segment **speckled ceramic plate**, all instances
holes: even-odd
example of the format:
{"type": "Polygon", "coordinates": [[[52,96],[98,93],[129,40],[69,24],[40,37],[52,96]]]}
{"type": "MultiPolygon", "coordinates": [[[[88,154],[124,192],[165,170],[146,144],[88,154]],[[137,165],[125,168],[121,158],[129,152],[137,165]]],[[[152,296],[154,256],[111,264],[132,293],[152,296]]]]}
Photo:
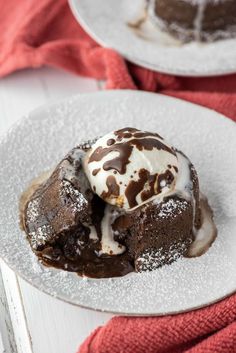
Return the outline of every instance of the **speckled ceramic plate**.
{"type": "Polygon", "coordinates": [[[0,255],[12,269],[33,285],[43,291],[71,303],[85,307],[104,311],[137,315],[161,315],[169,313],[176,313],[204,306],[221,299],[236,290],[236,183],[235,179],[236,169],[236,124],[213,111],[169,97],[149,93],[129,91],[108,91],[76,96],[61,102],[39,108],[17,123],[0,142],[0,255]],[[201,189],[208,197],[215,214],[215,220],[219,233],[217,239],[205,255],[197,258],[181,259],[169,266],[165,266],[150,273],[132,274],[119,278],[94,280],[81,278],[75,274],[44,267],[39,263],[30,248],[28,243],[19,227],[18,204],[20,195],[34,177],[53,166],[74,146],[82,141],[125,126],[132,126],[158,132],[187,154],[195,165],[199,174],[201,189]]]}
{"type": "Polygon", "coordinates": [[[202,44],[194,42],[185,45],[159,30],[151,20],[145,21],[140,28],[135,30],[128,25],[128,23],[136,23],[143,16],[145,4],[145,0],[69,0],[73,13],[85,30],[100,44],[106,47],[115,49],[130,61],[138,64],[144,67],[161,72],[184,76],[208,76],[219,75],[236,72],[236,39],[232,39],[222,40],[206,44],[202,44]]]}

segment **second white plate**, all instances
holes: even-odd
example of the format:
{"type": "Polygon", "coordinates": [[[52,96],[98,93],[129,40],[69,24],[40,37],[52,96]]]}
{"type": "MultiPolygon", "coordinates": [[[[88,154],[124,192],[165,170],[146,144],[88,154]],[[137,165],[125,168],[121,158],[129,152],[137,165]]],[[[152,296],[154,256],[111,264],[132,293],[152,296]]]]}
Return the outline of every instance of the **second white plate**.
{"type": "Polygon", "coordinates": [[[146,68],[165,73],[186,76],[211,76],[227,74],[236,72],[236,39],[221,40],[216,42],[203,44],[194,42],[187,44],[182,44],[160,30],[149,21],[144,24],[141,32],[135,31],[127,24],[136,20],[142,16],[145,0],[69,0],[70,5],[75,16],[83,27],[99,44],[116,50],[128,60],[146,68]]]}

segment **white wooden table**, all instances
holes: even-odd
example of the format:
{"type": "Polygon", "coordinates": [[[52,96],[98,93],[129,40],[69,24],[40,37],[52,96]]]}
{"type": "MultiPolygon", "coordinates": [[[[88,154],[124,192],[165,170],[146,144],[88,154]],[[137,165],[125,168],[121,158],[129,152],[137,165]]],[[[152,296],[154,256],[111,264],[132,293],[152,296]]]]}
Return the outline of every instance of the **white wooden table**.
{"type": "MultiPolygon", "coordinates": [[[[107,321],[113,315],[90,311],[76,307],[53,298],[39,291],[14,274],[4,263],[0,262],[1,266],[0,275],[0,353],[75,353],[80,344],[93,329],[107,321]]],[[[47,68],[21,71],[0,80],[0,135],[6,131],[15,121],[33,109],[47,102],[61,99],[76,93],[97,91],[101,85],[94,80],[80,77],[61,71],[47,68]]]]}

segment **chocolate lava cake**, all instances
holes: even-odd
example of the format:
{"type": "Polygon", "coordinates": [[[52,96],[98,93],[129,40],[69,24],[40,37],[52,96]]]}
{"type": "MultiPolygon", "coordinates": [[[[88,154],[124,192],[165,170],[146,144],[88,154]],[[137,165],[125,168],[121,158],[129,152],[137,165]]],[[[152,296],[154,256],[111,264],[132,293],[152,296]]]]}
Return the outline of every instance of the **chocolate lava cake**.
{"type": "Polygon", "coordinates": [[[198,178],[195,168],[184,154],[172,147],[157,134],[138,130],[133,128],[125,128],[110,133],[98,139],[76,147],[62,160],[48,178],[44,181],[32,192],[32,186],[28,190],[21,221],[32,249],[44,264],[96,278],[122,276],[132,271],[140,272],[154,269],[172,262],[186,254],[202,224],[198,178]]]}
{"type": "Polygon", "coordinates": [[[236,0],[149,0],[151,17],[157,24],[160,28],[172,34],[184,42],[193,40],[202,41],[213,41],[219,39],[231,38],[236,36],[236,0]]]}

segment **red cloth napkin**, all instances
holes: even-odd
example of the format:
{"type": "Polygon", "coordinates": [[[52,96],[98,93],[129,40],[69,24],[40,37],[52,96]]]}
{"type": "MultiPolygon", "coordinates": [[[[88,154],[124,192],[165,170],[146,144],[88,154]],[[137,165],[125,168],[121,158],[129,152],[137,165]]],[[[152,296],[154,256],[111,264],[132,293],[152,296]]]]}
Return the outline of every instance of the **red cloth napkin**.
{"type": "MultiPolygon", "coordinates": [[[[155,73],[127,62],[113,50],[101,47],[84,32],[72,15],[66,0],[43,0],[39,1],[25,0],[18,1],[12,0],[0,0],[1,7],[0,36],[0,76],[4,76],[16,70],[31,67],[40,67],[44,65],[61,68],[82,75],[106,80],[106,88],[137,89],[160,92],[169,95],[185,99],[214,109],[236,120],[236,75],[231,75],[215,78],[184,78],[155,73]]],[[[96,330],[85,342],[80,349],[80,353],[123,353],[156,353],[160,352],[167,353],[187,352],[196,353],[236,353],[236,297],[235,295],[215,305],[196,311],[184,314],[159,318],[133,318],[117,317],[113,319],[105,326],[96,330]]]]}
{"type": "Polygon", "coordinates": [[[19,1],[11,0],[6,1],[0,0],[1,7],[0,36],[0,76],[6,75],[16,70],[29,67],[38,67],[45,65],[62,68],[81,75],[93,77],[97,79],[105,79],[107,88],[126,88],[160,92],[169,95],[181,98],[215,109],[231,118],[236,120],[236,75],[232,75],[215,78],[184,78],[155,73],[151,71],[126,62],[123,58],[114,51],[100,46],[86,34],[73,17],[66,0],[45,0],[37,1],[23,0],[19,1]]]}
{"type": "Polygon", "coordinates": [[[219,303],[203,309],[173,316],[139,318],[141,317],[116,317],[110,320],[104,327],[96,329],[86,340],[82,345],[77,353],[184,353],[236,353],[236,295],[234,295],[219,303]]]}

